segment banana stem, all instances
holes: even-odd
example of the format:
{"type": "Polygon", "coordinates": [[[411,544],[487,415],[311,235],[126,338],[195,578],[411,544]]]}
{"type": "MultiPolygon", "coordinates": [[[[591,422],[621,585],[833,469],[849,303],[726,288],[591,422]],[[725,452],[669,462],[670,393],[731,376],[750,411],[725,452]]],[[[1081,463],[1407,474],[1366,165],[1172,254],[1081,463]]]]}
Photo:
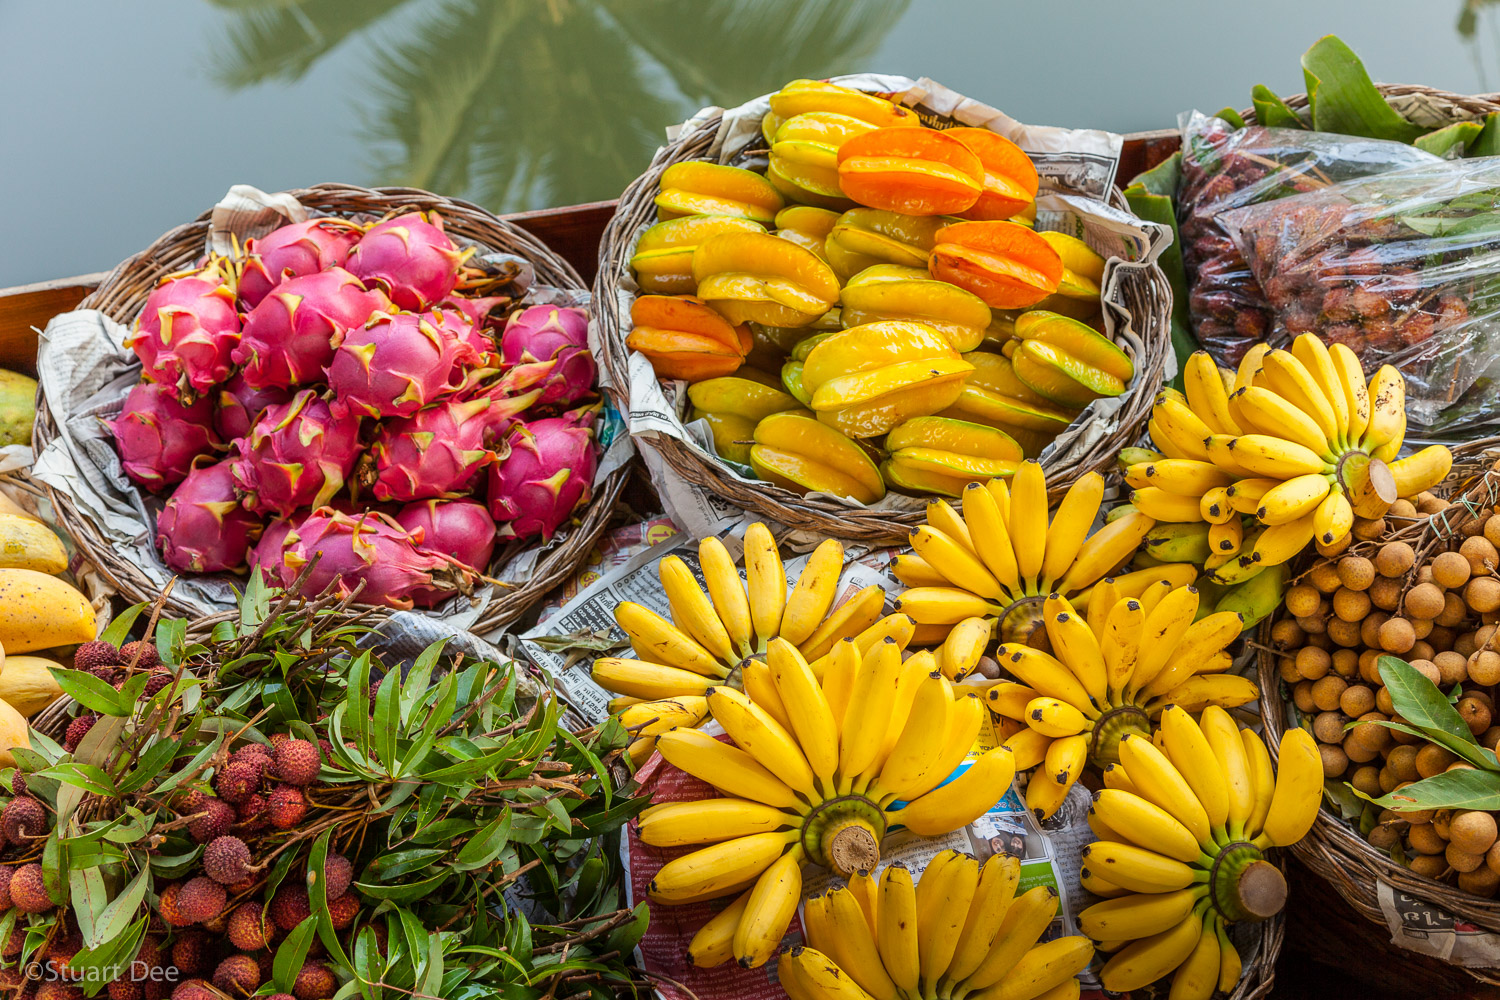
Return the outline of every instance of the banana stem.
{"type": "Polygon", "coordinates": [[[1212,868],[1214,861],[1214,856],[1200,851],[1199,859],[1193,863],[1197,866],[1205,868],[1212,868]]]}

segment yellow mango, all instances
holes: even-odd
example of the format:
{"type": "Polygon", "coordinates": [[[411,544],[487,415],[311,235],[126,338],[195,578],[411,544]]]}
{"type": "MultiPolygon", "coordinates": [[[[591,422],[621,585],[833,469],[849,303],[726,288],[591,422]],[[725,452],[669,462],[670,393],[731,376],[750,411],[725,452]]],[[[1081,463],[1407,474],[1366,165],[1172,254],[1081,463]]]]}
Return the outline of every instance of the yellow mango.
{"type": "Polygon", "coordinates": [[[860,207],[844,212],[828,235],[825,248],[827,260],[839,278],[846,281],[867,268],[883,263],[926,269],[937,234],[950,220],[940,216],[912,216],[884,210],[860,207]]]}
{"type": "Polygon", "coordinates": [[[691,268],[693,251],[704,239],[726,232],[765,232],[765,227],[753,220],[731,216],[693,215],[657,223],[646,230],[640,237],[630,265],[643,292],[662,294],[693,294],[696,287],[691,268]]]}
{"type": "Polygon", "coordinates": [[[838,280],[827,264],[805,248],[769,235],[752,233],[733,233],[712,237],[699,246],[693,257],[693,274],[698,286],[698,296],[735,324],[755,322],[770,326],[805,327],[819,319],[838,301],[838,280]]]}
{"type": "Polygon", "coordinates": [[[14,568],[29,569],[48,574],[63,573],[67,568],[67,556],[61,541],[56,534],[43,524],[27,516],[0,513],[0,568],[14,568]]]}
{"type": "Polygon", "coordinates": [[[885,486],[878,469],[865,451],[849,438],[815,419],[797,413],[779,413],[765,418],[756,426],[750,464],[761,478],[798,493],[825,492],[854,499],[861,503],[872,503],[884,496],[885,486]]]}
{"type": "Polygon", "coordinates": [[[26,655],[13,655],[5,658],[0,668],[0,699],[7,703],[28,719],[62,695],[62,690],[52,673],[52,669],[61,669],[63,664],[41,657],[26,655]]]}
{"type": "Polygon", "coordinates": [[[689,398],[695,407],[708,413],[722,413],[740,416],[753,424],[774,413],[797,408],[799,405],[795,398],[775,388],[737,375],[710,379],[690,385],[688,392],[689,398]]]}
{"type": "Polygon", "coordinates": [[[891,484],[903,489],[959,496],[968,484],[1014,474],[1024,456],[1023,449],[1011,436],[998,429],[967,421],[935,416],[924,416],[909,420],[892,430],[886,442],[891,458],[883,465],[883,473],[891,484]]]}
{"type": "Polygon", "coordinates": [[[96,622],[94,612],[87,598],[70,584],[53,576],[27,569],[0,569],[0,648],[8,654],[18,653],[91,641],[96,637],[96,622]]]}
{"type": "Polygon", "coordinates": [[[671,165],[662,174],[659,192],[655,199],[659,219],[664,221],[691,215],[739,216],[768,226],[785,203],[781,195],[762,175],[746,169],[701,161],[687,161],[671,165]]]}
{"type": "Polygon", "coordinates": [[[920,122],[915,112],[885,99],[850,88],[824,81],[800,79],[788,83],[769,98],[771,113],[785,119],[812,112],[830,112],[855,118],[877,127],[888,127],[901,125],[920,126],[920,122]]]}
{"type": "Polygon", "coordinates": [[[841,320],[847,328],[881,320],[904,320],[924,323],[941,333],[956,351],[973,351],[983,340],[991,321],[991,309],[975,295],[948,283],[932,279],[926,270],[895,265],[875,265],[860,272],[848,281],[841,293],[841,320]]]}
{"type": "Polygon", "coordinates": [[[12,750],[17,747],[31,749],[30,729],[25,717],[16,709],[4,701],[0,701],[0,767],[16,767],[16,762],[12,750]]]}
{"type": "Polygon", "coordinates": [[[838,150],[849,139],[873,130],[875,126],[854,117],[830,112],[819,111],[800,114],[787,119],[778,129],[770,149],[769,159],[776,172],[800,190],[827,198],[846,197],[839,184],[838,165],[838,150]]]}

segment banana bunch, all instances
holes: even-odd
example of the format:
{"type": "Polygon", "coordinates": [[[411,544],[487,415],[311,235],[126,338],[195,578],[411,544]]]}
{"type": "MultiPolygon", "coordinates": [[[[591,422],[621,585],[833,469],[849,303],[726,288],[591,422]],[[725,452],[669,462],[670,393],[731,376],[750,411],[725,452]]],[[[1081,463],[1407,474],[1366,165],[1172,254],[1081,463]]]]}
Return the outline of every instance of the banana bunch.
{"type": "Polygon", "coordinates": [[[769,686],[749,694],[724,686],[711,686],[705,693],[708,710],[733,741],[733,746],[696,729],[676,728],[657,736],[657,749],[668,762],[714,787],[725,797],[657,805],[644,810],[638,822],[641,841],[654,846],[708,845],[664,864],[648,886],[651,900],[667,906],[739,894],[737,915],[703,928],[688,951],[700,966],[735,958],[744,967],[762,966],[777,949],[802,895],[801,863],[807,859],[845,876],[878,866],[880,840],[889,824],[902,824],[920,836],[936,836],[964,827],[992,807],[1009,787],[1015,773],[1011,750],[998,746],[979,755],[962,774],[938,788],[971,753],[984,721],[984,706],[977,692],[956,689],[938,669],[934,653],[923,650],[902,661],[900,644],[888,636],[862,653],[855,637],[837,641],[821,679],[792,641],[776,635],[765,649],[769,686]],[[723,941],[726,921],[734,923],[727,947],[723,941]]]}
{"type": "Polygon", "coordinates": [[[1140,597],[1121,597],[1108,578],[1095,588],[1087,616],[1079,614],[1067,599],[1053,593],[1043,602],[1043,616],[1050,653],[1019,644],[1002,644],[995,654],[1001,665],[1015,680],[983,681],[972,685],[983,689],[992,713],[1026,727],[1005,738],[1019,771],[1043,763],[1026,788],[1026,808],[1043,820],[1056,813],[1087,762],[1101,769],[1119,760],[1120,745],[1125,733],[1149,736],[1152,723],[1169,704],[1197,711],[1211,705],[1233,707],[1256,700],[1259,690],[1252,680],[1226,672],[1233,662],[1227,647],[1242,633],[1241,615],[1228,610],[1198,618],[1199,596],[1197,589],[1156,584],[1140,597]]]}
{"type": "Polygon", "coordinates": [[[1016,896],[1021,863],[1009,855],[994,855],[981,866],[973,856],[949,850],[936,855],[915,884],[909,870],[899,862],[888,866],[877,880],[863,872],[844,885],[810,898],[804,910],[808,947],[793,950],[778,963],[779,978],[792,1000],[958,1000],[969,995],[989,1000],[1076,1000],[1080,992],[1076,974],[1090,964],[1095,948],[1086,938],[1077,935],[1036,943],[1058,913],[1056,894],[1042,885],[1016,896]]]}
{"type": "Polygon", "coordinates": [[[1227,924],[1268,919],[1284,907],[1287,888],[1280,870],[1264,858],[1268,847],[1292,845],[1306,835],[1317,815],[1323,794],[1323,772],[1315,741],[1302,729],[1290,729],[1282,740],[1279,773],[1275,773],[1265,745],[1254,732],[1240,729],[1226,711],[1210,706],[1196,723],[1184,708],[1174,707],[1163,712],[1157,745],[1141,735],[1130,735],[1120,743],[1121,762],[1105,770],[1105,788],[1097,793],[1088,820],[1098,839],[1083,850],[1084,887],[1106,899],[1081,911],[1078,926],[1110,956],[1100,975],[1108,991],[1130,992],[1172,974],[1172,1000],[1207,1000],[1217,990],[1232,991],[1242,964],[1225,931],[1227,924]]]}
{"type": "MultiPolygon", "coordinates": [[[[1111,521],[1093,535],[1088,534],[1099,509],[1105,483],[1099,473],[1086,473],[1069,489],[1049,523],[1046,480],[1039,462],[1025,461],[1009,482],[999,478],[968,485],[963,492],[962,516],[943,500],[929,502],[926,522],[911,534],[912,551],[893,558],[892,573],[907,587],[896,603],[923,630],[918,639],[939,640],[953,626],[975,619],[998,621],[1000,639],[1023,641],[1040,625],[1040,604],[1050,592],[1077,596],[1131,557],[1155,521],[1135,510],[1111,521]]],[[[1116,587],[1135,597],[1154,582],[1165,579],[1186,585],[1197,575],[1192,566],[1154,568],[1118,577],[1116,587]]]]}
{"type": "Polygon", "coordinates": [[[1285,563],[1315,541],[1322,550],[1337,551],[1349,536],[1356,518],[1381,519],[1396,499],[1416,495],[1444,479],[1452,465],[1451,451],[1437,444],[1398,460],[1406,429],[1405,382],[1398,370],[1386,364],[1366,382],[1355,353],[1341,343],[1328,347],[1314,334],[1302,334],[1287,351],[1256,344],[1233,375],[1218,368],[1206,351],[1193,354],[1184,371],[1185,394],[1165,389],[1155,403],[1148,429],[1165,459],[1136,463],[1126,470],[1134,507],[1161,522],[1207,522],[1214,527],[1215,561],[1210,578],[1221,584],[1240,583],[1270,566],[1285,563]],[[1247,530],[1242,517],[1255,519],[1247,530]]]}

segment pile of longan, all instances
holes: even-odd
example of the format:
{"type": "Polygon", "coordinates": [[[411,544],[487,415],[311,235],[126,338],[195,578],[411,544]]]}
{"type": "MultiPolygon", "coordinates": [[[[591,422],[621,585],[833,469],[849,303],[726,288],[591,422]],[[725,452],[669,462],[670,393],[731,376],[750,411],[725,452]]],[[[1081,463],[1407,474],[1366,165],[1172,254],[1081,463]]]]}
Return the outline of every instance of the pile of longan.
{"type": "MultiPolygon", "coordinates": [[[[1326,776],[1346,781],[1368,795],[1379,796],[1455,767],[1468,767],[1456,755],[1421,738],[1376,723],[1401,721],[1378,673],[1378,659],[1387,653],[1405,659],[1447,693],[1460,688],[1456,709],[1481,744],[1494,751],[1500,743],[1500,725],[1495,703],[1500,676],[1500,513],[1488,507],[1459,526],[1448,549],[1432,553],[1421,566],[1407,541],[1366,537],[1337,555],[1325,555],[1285,595],[1286,616],[1271,626],[1271,641],[1279,654],[1278,669],[1318,742],[1326,776]]],[[[1496,819],[1488,812],[1385,813],[1368,836],[1374,845],[1388,850],[1399,842],[1412,869],[1435,878],[1453,873],[1464,890],[1491,897],[1500,887],[1500,848],[1496,848],[1496,819]]],[[[1423,493],[1414,504],[1400,500],[1389,516],[1399,524],[1446,509],[1446,501],[1423,493]]]]}

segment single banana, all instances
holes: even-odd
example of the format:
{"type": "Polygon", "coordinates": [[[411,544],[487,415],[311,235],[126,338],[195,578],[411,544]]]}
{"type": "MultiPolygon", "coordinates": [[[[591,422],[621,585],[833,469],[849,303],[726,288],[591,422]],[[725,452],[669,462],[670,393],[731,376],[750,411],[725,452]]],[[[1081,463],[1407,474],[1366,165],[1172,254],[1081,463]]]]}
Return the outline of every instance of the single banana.
{"type": "Polygon", "coordinates": [[[1257,537],[1252,552],[1253,559],[1264,566],[1273,566],[1286,563],[1299,554],[1313,541],[1316,515],[1315,511],[1288,523],[1266,527],[1257,537]]]}
{"type": "Polygon", "coordinates": [[[1199,502],[1201,518],[1213,525],[1221,525],[1235,520],[1236,511],[1230,502],[1229,487],[1215,487],[1204,492],[1199,502]]]}
{"type": "Polygon", "coordinates": [[[1263,827],[1255,842],[1259,845],[1290,846],[1304,837],[1316,819],[1322,801],[1324,772],[1316,742],[1306,730],[1294,727],[1287,730],[1282,738],[1274,791],[1263,827]]]}
{"type": "Polygon", "coordinates": [[[1130,891],[1151,893],[1175,891],[1194,884],[1195,876],[1193,868],[1179,861],[1133,845],[1106,841],[1096,841],[1083,848],[1082,856],[1091,868],[1097,868],[1106,873],[1109,881],[1130,891]]]}
{"type": "Polygon", "coordinates": [[[1311,373],[1292,352],[1285,350],[1271,350],[1262,359],[1262,373],[1270,390],[1309,419],[1317,428],[1326,446],[1336,451],[1340,438],[1340,430],[1334,409],[1311,373]]]}
{"type": "Polygon", "coordinates": [[[1326,346],[1315,334],[1308,333],[1298,336],[1293,342],[1291,350],[1293,356],[1303,365],[1327,403],[1334,419],[1335,441],[1341,449],[1347,449],[1350,442],[1348,400],[1344,392],[1337,369],[1326,346]]]}
{"type": "Polygon", "coordinates": [[[1194,622],[1199,604],[1199,592],[1192,587],[1172,588],[1147,615],[1142,632],[1137,663],[1127,688],[1127,698],[1133,700],[1134,693],[1148,687],[1165,666],[1194,622]]]}
{"type": "Polygon", "coordinates": [[[928,501],[926,508],[926,522],[952,538],[973,554],[978,555],[976,544],[963,517],[946,500],[934,499],[928,501]]]}
{"type": "Polygon", "coordinates": [[[990,492],[1002,519],[1010,527],[1011,498],[1009,486],[1006,479],[995,477],[984,483],[986,490],[990,492]]]}
{"type": "Polygon", "coordinates": [[[1209,540],[1211,528],[1216,526],[1202,521],[1183,523],[1166,522],[1159,524],[1148,533],[1144,540],[1143,551],[1162,562],[1183,562],[1200,563],[1207,559],[1211,552],[1209,540]]]}
{"type": "Polygon", "coordinates": [[[697,729],[678,728],[663,734],[658,738],[657,748],[668,762],[713,786],[728,796],[752,799],[780,809],[788,809],[804,814],[808,807],[787,784],[758,763],[746,751],[719,740],[697,729]]]}
{"type": "Polygon", "coordinates": [[[945,534],[930,525],[923,525],[911,532],[910,544],[923,558],[951,580],[961,583],[966,590],[992,600],[1006,599],[1006,593],[999,581],[975,555],[945,534]]]}
{"type": "MultiPolygon", "coordinates": [[[[827,957],[813,949],[797,947],[787,953],[785,970],[779,973],[790,997],[794,1000],[869,1000],[868,996],[849,975],[827,957]]],[[[778,970],[783,968],[779,963],[778,970]]]]}
{"type": "Polygon", "coordinates": [[[939,649],[937,660],[939,668],[945,677],[956,682],[972,673],[986,650],[993,633],[993,620],[975,617],[961,621],[955,625],[939,649]]]}
{"type": "Polygon", "coordinates": [[[1168,1000],[1209,1000],[1217,988],[1220,972],[1220,954],[1218,937],[1215,931],[1212,916],[1204,916],[1202,932],[1193,950],[1185,961],[1178,967],[1172,981],[1168,1000]]]}
{"type": "Polygon", "coordinates": [[[1218,832],[1227,825],[1229,797],[1227,782],[1210,745],[1196,722],[1181,707],[1171,706],[1161,713],[1159,725],[1167,756],[1187,783],[1204,808],[1211,826],[1218,832]]]}
{"type": "Polygon", "coordinates": [[[1106,524],[1087,539],[1080,548],[1072,566],[1054,589],[1061,593],[1071,594],[1093,584],[1130,557],[1146,534],[1156,524],[1154,519],[1139,511],[1134,511],[1106,524]]]}
{"type": "Polygon", "coordinates": [[[739,657],[749,656],[755,649],[755,638],[749,603],[744,584],[727,549],[719,538],[710,536],[701,540],[699,546],[700,567],[716,613],[726,630],[739,657]]]}
{"type": "Polygon", "coordinates": [[[1139,659],[1146,615],[1139,600],[1127,598],[1115,603],[1106,620],[1105,633],[1101,640],[1105,661],[1109,701],[1114,705],[1128,686],[1139,659]]]}
{"type": "Polygon", "coordinates": [[[846,879],[849,890],[860,907],[872,935],[878,933],[877,919],[879,892],[878,880],[867,869],[860,869],[846,879]]]}
{"type": "Polygon", "coordinates": [[[990,809],[1008,789],[1015,773],[1015,759],[1007,747],[999,746],[984,753],[957,778],[922,795],[897,811],[887,811],[888,819],[906,826],[919,836],[935,836],[953,831],[969,824],[990,809]]]}
{"type": "Polygon", "coordinates": [[[1253,384],[1254,378],[1262,366],[1262,359],[1270,349],[1268,344],[1263,342],[1252,345],[1242,358],[1234,379],[1227,390],[1231,394],[1235,391],[1253,384]]]}
{"type": "Polygon", "coordinates": [[[1149,714],[1164,705],[1175,704],[1190,712],[1198,712],[1209,705],[1216,705],[1227,708],[1237,707],[1256,700],[1260,695],[1254,680],[1231,674],[1201,674],[1190,678],[1146,705],[1149,714]]]}
{"type": "Polygon", "coordinates": [[[1348,416],[1348,427],[1346,435],[1346,444],[1355,445],[1361,441],[1369,424],[1371,413],[1368,389],[1359,359],[1351,349],[1345,345],[1336,343],[1329,348],[1329,354],[1337,375],[1339,383],[1345,397],[1348,416]]]}
{"type": "Polygon", "coordinates": [[[674,698],[647,702],[639,701],[619,711],[620,722],[628,729],[637,730],[637,734],[654,735],[678,725],[694,726],[707,716],[707,700],[701,696],[681,696],[674,698]]]}
{"type": "Polygon", "coordinates": [[[988,952],[975,970],[962,981],[962,987],[972,994],[990,987],[1006,977],[1051,923],[1058,911],[1058,899],[1054,890],[1047,886],[1037,886],[1015,898],[1007,912],[988,952]]]}
{"type": "Polygon", "coordinates": [[[1383,365],[1370,380],[1368,387],[1370,402],[1370,418],[1361,442],[1363,448],[1374,457],[1387,458],[1380,450],[1395,445],[1391,458],[1397,453],[1404,438],[1406,424],[1405,381],[1399,370],[1390,365],[1383,365]]]}
{"type": "Polygon", "coordinates": [[[1153,438],[1161,449],[1171,455],[1173,450],[1179,453],[1175,456],[1204,462],[1208,460],[1205,442],[1215,432],[1183,402],[1164,395],[1158,397],[1152,412],[1152,420],[1156,426],[1152,431],[1153,438]],[[1166,439],[1155,436],[1158,428],[1166,439]]]}
{"type": "Polygon", "coordinates": [[[1133,490],[1130,496],[1131,504],[1143,514],[1158,521],[1177,522],[1197,522],[1203,520],[1198,495],[1185,495],[1169,492],[1156,486],[1133,490]]]}
{"type": "Polygon", "coordinates": [[[1042,587],[1047,587],[1064,576],[1073,564],[1098,513],[1104,490],[1104,479],[1098,472],[1089,472],[1080,477],[1067,491],[1054,514],[1047,530],[1043,561],[1040,572],[1042,587]]]}
{"type": "Polygon", "coordinates": [[[1184,385],[1189,406],[1214,433],[1238,434],[1242,432],[1230,413],[1227,394],[1221,374],[1210,353],[1199,350],[1190,356],[1184,368],[1184,385]]]}
{"type": "Polygon", "coordinates": [[[795,830],[785,833],[764,833],[723,841],[671,860],[656,873],[648,887],[651,900],[666,905],[673,905],[709,899],[728,894],[756,879],[778,859],[798,835],[795,830]]]}
{"type": "Polygon", "coordinates": [[[683,560],[676,556],[667,556],[658,563],[658,571],[660,580],[669,600],[673,621],[698,643],[721,661],[732,664],[738,661],[728,633],[718,616],[711,601],[683,560]]]}
{"type": "Polygon", "coordinates": [[[1107,698],[1108,680],[1103,653],[1096,638],[1085,620],[1065,598],[1055,594],[1048,597],[1042,605],[1046,631],[1055,656],[1069,668],[1096,704],[1104,704],[1107,698]]]}
{"type": "Polygon", "coordinates": [[[881,619],[886,593],[878,584],[859,589],[854,595],[834,609],[815,627],[811,635],[798,645],[799,652],[810,662],[818,659],[832,649],[833,644],[845,638],[861,635],[881,619]]]}
{"type": "MultiPolygon", "coordinates": [[[[934,780],[930,774],[938,762],[946,745],[946,739],[933,738],[937,733],[946,736],[957,707],[948,688],[939,683],[924,683],[918,685],[910,713],[905,725],[880,770],[874,787],[881,792],[899,797],[925,792],[934,780]]],[[[967,741],[972,744],[974,734],[971,729],[967,741]]],[[[940,674],[933,674],[933,681],[942,679],[940,674]]]]}
{"type": "Polygon", "coordinates": [[[855,639],[840,641],[830,653],[827,659],[821,684],[824,696],[834,721],[840,744],[848,705],[859,676],[861,657],[855,639]]]}
{"type": "Polygon", "coordinates": [[[1127,791],[1107,787],[1096,792],[1091,810],[1104,824],[1121,833],[1121,840],[1187,864],[1197,863],[1202,854],[1198,842],[1184,825],[1163,809],[1141,796],[1127,791]]]}
{"type": "Polygon", "coordinates": [[[713,685],[715,680],[696,673],[655,663],[611,657],[602,657],[594,661],[591,670],[592,679],[606,690],[653,701],[685,695],[704,695],[713,685]]]}
{"type": "Polygon", "coordinates": [[[1170,492],[1196,496],[1217,487],[1226,487],[1234,480],[1211,462],[1180,459],[1166,459],[1127,467],[1125,471],[1126,483],[1137,488],[1156,487],[1170,492]]]}
{"type": "Polygon", "coordinates": [[[1225,993],[1233,993],[1242,975],[1242,961],[1222,922],[1217,922],[1216,927],[1216,934],[1219,940],[1220,954],[1220,963],[1218,979],[1218,989],[1225,993]]]}
{"type": "Polygon", "coordinates": [[[1269,752],[1260,736],[1250,729],[1241,729],[1240,734],[1249,768],[1253,798],[1251,813],[1245,825],[1245,835],[1253,838],[1261,833],[1274,793],[1276,779],[1269,752]]]}
{"type": "Polygon", "coordinates": [[[742,968],[756,968],[764,965],[777,950],[800,901],[802,885],[800,851],[790,851],[778,858],[758,879],[752,890],[745,911],[734,935],[734,955],[742,968]]]}
{"type": "Polygon", "coordinates": [[[926,872],[917,888],[919,915],[919,967],[922,983],[936,984],[948,970],[978,887],[979,863],[972,855],[956,854],[942,869],[937,883],[928,889],[926,872]]]}
{"type": "Polygon", "coordinates": [[[1005,740],[1002,744],[1012,751],[1016,771],[1027,770],[1044,762],[1046,752],[1053,740],[1027,727],[1020,730],[1005,740]]]}
{"type": "Polygon", "coordinates": [[[987,860],[981,869],[977,888],[961,930],[956,937],[956,947],[944,978],[951,983],[962,983],[980,966],[996,939],[1014,899],[1020,876],[1020,859],[1007,855],[994,855],[987,860]]]}
{"type": "Polygon", "coordinates": [[[1316,541],[1326,545],[1331,545],[1343,538],[1352,530],[1354,515],[1350,502],[1340,486],[1336,485],[1321,502],[1314,513],[1314,536],[1316,541]]]}
{"type": "Polygon", "coordinates": [[[1086,715],[1092,717],[1098,714],[1087,691],[1072,671],[1052,655],[1030,647],[1007,642],[996,649],[996,658],[1005,669],[1039,693],[1057,698],[1071,705],[1086,715]]]}
{"type": "Polygon", "coordinates": [[[910,873],[904,864],[896,862],[887,867],[881,876],[877,920],[877,941],[881,958],[892,981],[907,995],[915,995],[918,987],[920,971],[915,887],[910,873]]]}
{"type": "Polygon", "coordinates": [[[1118,592],[1118,588],[1113,578],[1105,578],[1090,591],[1090,599],[1084,612],[1089,626],[1099,642],[1104,641],[1109,614],[1124,596],[1118,592]]]}
{"type": "Polygon", "coordinates": [[[1329,494],[1331,484],[1328,475],[1314,473],[1285,480],[1265,492],[1255,513],[1258,520],[1265,525],[1284,525],[1314,513],[1329,494]]]}
{"type": "Polygon", "coordinates": [[[1011,503],[1008,521],[1010,536],[1017,560],[1018,574],[1022,581],[1036,581],[1042,569],[1047,541],[1049,505],[1044,472],[1039,462],[1027,459],[1013,474],[1011,488],[1011,503]]]}
{"type": "Polygon", "coordinates": [[[1244,540],[1243,524],[1237,512],[1231,512],[1231,516],[1224,523],[1211,524],[1208,536],[1210,554],[1227,557],[1239,554],[1244,540]]]}
{"type": "Polygon", "coordinates": [[[729,667],[722,663],[710,652],[667,619],[642,605],[634,602],[620,602],[613,611],[617,623],[626,633],[637,656],[643,660],[688,671],[716,679],[728,677],[729,667]]]}
{"type": "Polygon", "coordinates": [[[841,777],[848,779],[865,771],[871,764],[881,749],[896,697],[896,690],[902,669],[901,651],[894,641],[885,641],[876,645],[865,657],[860,668],[860,681],[853,690],[845,715],[845,720],[858,721],[856,725],[844,724],[840,735],[839,770],[841,777]]]}
{"type": "Polygon", "coordinates": [[[1139,791],[1130,780],[1127,772],[1122,764],[1114,763],[1103,768],[1101,774],[1106,788],[1127,791],[1140,796],[1139,791]]]}
{"type": "Polygon", "coordinates": [[[963,511],[966,524],[980,558],[990,573],[1013,595],[1021,590],[1015,554],[1006,524],[992,492],[980,483],[971,483],[965,488],[963,511]]]}
{"type": "Polygon", "coordinates": [[[639,832],[642,842],[652,846],[671,847],[714,842],[728,838],[775,831],[798,822],[796,816],[772,806],[746,799],[728,798],[709,799],[667,803],[640,820],[639,832]]]}
{"type": "Polygon", "coordinates": [[[824,618],[832,606],[843,564],[843,546],[835,539],[825,539],[812,553],[785,604],[779,635],[792,644],[801,645],[824,618]]]}
{"type": "MultiPolygon", "coordinates": [[[[1200,845],[1213,844],[1211,826],[1207,813],[1182,775],[1165,755],[1145,737],[1127,733],[1119,743],[1119,755],[1131,782],[1141,796],[1166,811],[1186,827],[1200,845]]],[[[1116,881],[1111,874],[1110,881],[1116,881]]]]}
{"type": "Polygon", "coordinates": [[[895,610],[909,616],[916,623],[922,625],[951,625],[970,617],[997,616],[1005,607],[968,591],[950,587],[919,587],[902,591],[895,603],[895,610]]]}
{"type": "Polygon", "coordinates": [[[1122,898],[1133,894],[1126,890],[1109,882],[1092,869],[1085,866],[1080,869],[1080,884],[1088,893],[1101,899],[1109,899],[1122,898]]]}
{"type": "Polygon", "coordinates": [[[1209,706],[1203,710],[1199,720],[1199,725],[1213,752],[1214,757],[1224,777],[1227,796],[1227,833],[1231,840],[1243,839],[1245,826],[1251,815],[1254,805],[1253,779],[1244,745],[1239,734],[1239,727],[1226,710],[1219,706],[1209,706]]]}
{"type": "Polygon", "coordinates": [[[1078,926],[1083,933],[1096,940],[1134,940],[1155,935],[1174,927],[1190,914],[1197,902],[1207,890],[1206,886],[1196,885],[1167,893],[1139,893],[1106,900],[1088,907],[1079,914],[1078,926]]]}
{"type": "Polygon", "coordinates": [[[1106,990],[1122,993],[1140,989],[1167,975],[1177,968],[1192,954],[1202,934],[1202,919],[1195,910],[1167,931],[1134,941],[1113,955],[1100,972],[1100,981],[1106,990]]]}
{"type": "Polygon", "coordinates": [[[1279,437],[1262,434],[1247,434],[1230,440],[1228,449],[1235,462],[1252,476],[1281,480],[1312,473],[1324,473],[1333,471],[1333,465],[1318,453],[1300,443],[1279,437]]]}
{"type": "Polygon", "coordinates": [[[730,904],[716,914],[700,928],[690,941],[687,951],[688,961],[697,968],[710,968],[723,964],[734,957],[733,943],[736,930],[744,913],[753,888],[742,893],[730,904]]]}
{"type": "Polygon", "coordinates": [[[839,966],[874,1000],[898,1000],[897,988],[882,963],[873,931],[853,890],[841,887],[832,889],[823,895],[831,940],[827,947],[814,940],[813,946],[835,958],[839,966]]]}
{"type": "Polygon", "coordinates": [[[1401,497],[1410,497],[1430,489],[1443,481],[1447,476],[1453,464],[1453,453],[1444,445],[1431,445],[1405,458],[1389,462],[1389,470],[1396,483],[1397,495],[1401,497]]]}
{"type": "Polygon", "coordinates": [[[1036,945],[1026,952],[997,987],[982,994],[984,1000],[1033,1000],[1047,995],[1050,991],[1064,986],[1089,964],[1094,954],[1094,945],[1081,935],[1069,935],[1036,945]]]}
{"type": "Polygon", "coordinates": [[[762,522],[755,522],[747,527],[744,538],[746,581],[752,620],[760,648],[780,631],[787,593],[787,586],[785,572],[775,540],[768,528],[762,522]]]}
{"type": "Polygon", "coordinates": [[[750,660],[742,665],[741,676],[743,690],[755,704],[762,708],[785,729],[791,732],[791,722],[769,666],[762,660],[750,660]]]}
{"type": "Polygon", "coordinates": [[[787,639],[777,637],[768,644],[766,663],[772,675],[797,743],[815,774],[826,788],[830,787],[839,764],[839,731],[830,706],[820,685],[800,653],[787,639]]]}
{"type": "Polygon", "coordinates": [[[890,569],[893,576],[906,587],[952,587],[952,582],[920,556],[913,552],[902,552],[893,557],[890,564],[890,569]]]}

